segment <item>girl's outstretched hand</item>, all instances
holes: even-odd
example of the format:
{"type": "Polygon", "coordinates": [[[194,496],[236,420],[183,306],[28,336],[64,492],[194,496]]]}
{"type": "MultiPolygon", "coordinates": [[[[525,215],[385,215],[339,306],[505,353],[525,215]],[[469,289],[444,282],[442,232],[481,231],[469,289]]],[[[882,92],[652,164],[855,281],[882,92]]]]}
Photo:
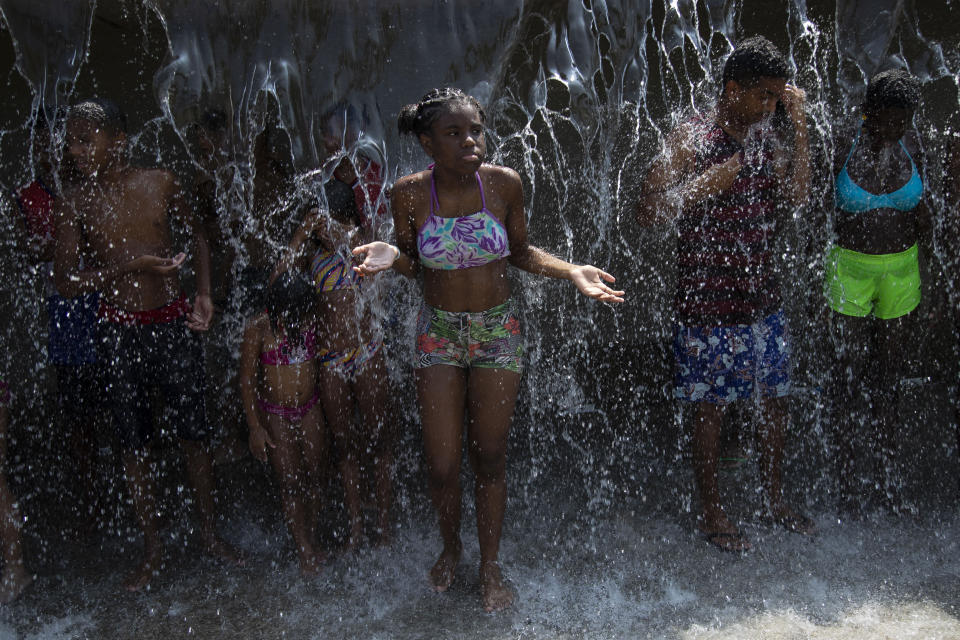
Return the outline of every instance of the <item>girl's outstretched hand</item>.
{"type": "Polygon", "coordinates": [[[362,275],[372,275],[390,269],[396,259],[399,255],[399,250],[394,246],[381,241],[376,241],[371,243],[359,246],[352,250],[353,255],[358,257],[364,256],[362,263],[353,267],[354,271],[362,275]]]}
{"type": "Polygon", "coordinates": [[[570,273],[570,279],[583,295],[606,302],[623,302],[625,292],[614,290],[607,286],[604,281],[611,283],[615,282],[615,278],[609,274],[591,265],[576,266],[570,273]]]}

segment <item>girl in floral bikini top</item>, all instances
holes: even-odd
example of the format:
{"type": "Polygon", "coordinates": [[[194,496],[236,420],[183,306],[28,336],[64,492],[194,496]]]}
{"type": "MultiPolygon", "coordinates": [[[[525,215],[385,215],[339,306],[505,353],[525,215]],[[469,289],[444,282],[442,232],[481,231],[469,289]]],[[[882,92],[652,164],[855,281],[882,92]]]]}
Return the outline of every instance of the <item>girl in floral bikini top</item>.
{"type": "Polygon", "coordinates": [[[367,275],[391,268],[412,277],[423,267],[424,302],[419,316],[416,360],[417,389],[432,496],[438,512],[443,549],[429,576],[436,591],[445,591],[453,581],[462,550],[460,536],[461,492],[459,472],[463,441],[468,441],[471,461],[475,467],[483,608],[490,612],[511,606],[513,595],[499,571],[498,552],[506,499],[505,450],[519,385],[524,343],[519,318],[512,307],[504,257],[514,266],[533,273],[571,280],[583,294],[608,302],[621,302],[623,292],[610,289],[613,277],[594,267],[570,264],[528,244],[521,177],[513,170],[485,163],[484,112],[477,100],[456,89],[431,90],[418,104],[405,106],[399,118],[400,133],[413,133],[436,165],[430,170],[403,177],[395,183],[391,198],[398,247],[378,241],[355,248],[354,254],[365,258],[356,270],[367,275]],[[469,439],[464,434],[464,415],[469,412],[469,439]]]}

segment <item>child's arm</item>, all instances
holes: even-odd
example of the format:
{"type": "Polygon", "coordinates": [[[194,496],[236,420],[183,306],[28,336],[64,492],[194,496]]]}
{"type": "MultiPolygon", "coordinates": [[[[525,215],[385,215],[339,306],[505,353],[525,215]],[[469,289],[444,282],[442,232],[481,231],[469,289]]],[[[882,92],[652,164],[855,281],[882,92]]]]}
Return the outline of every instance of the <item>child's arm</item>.
{"type": "Polygon", "coordinates": [[[411,176],[407,176],[397,181],[391,192],[391,206],[397,243],[395,246],[381,241],[376,241],[353,248],[353,255],[364,260],[353,269],[362,275],[372,275],[391,268],[408,277],[416,277],[420,268],[417,246],[417,230],[415,223],[417,184],[411,176]]]}
{"type": "Polygon", "coordinates": [[[262,347],[262,341],[263,330],[266,323],[266,316],[261,314],[249,322],[244,332],[239,367],[239,374],[241,397],[245,415],[249,430],[249,444],[252,455],[262,462],[267,462],[267,446],[274,448],[275,444],[261,423],[257,407],[256,390],[258,358],[262,347]]]}
{"type": "Polygon", "coordinates": [[[159,275],[170,275],[180,268],[187,256],[183,253],[178,254],[172,258],[144,255],[120,264],[85,270],[79,270],[80,254],[80,232],[72,204],[62,199],[58,199],[54,206],[56,225],[56,244],[54,264],[54,275],[56,287],[62,296],[70,298],[86,293],[102,290],[106,285],[130,273],[143,272],[159,275]]]}
{"type": "Polygon", "coordinates": [[[562,260],[539,248],[529,244],[527,230],[521,177],[513,170],[499,167],[489,180],[490,190],[496,189],[503,196],[507,203],[506,219],[504,225],[507,232],[510,249],[509,263],[515,267],[534,274],[569,280],[586,296],[606,302],[623,302],[624,291],[611,289],[606,283],[615,283],[615,277],[591,265],[576,265],[562,260]]]}
{"type": "Polygon", "coordinates": [[[195,273],[196,294],[192,311],[187,318],[187,326],[194,331],[204,331],[208,329],[214,313],[210,285],[210,250],[206,230],[191,206],[189,199],[176,179],[170,174],[172,190],[168,206],[169,215],[183,220],[190,229],[194,244],[193,262],[195,273]]]}

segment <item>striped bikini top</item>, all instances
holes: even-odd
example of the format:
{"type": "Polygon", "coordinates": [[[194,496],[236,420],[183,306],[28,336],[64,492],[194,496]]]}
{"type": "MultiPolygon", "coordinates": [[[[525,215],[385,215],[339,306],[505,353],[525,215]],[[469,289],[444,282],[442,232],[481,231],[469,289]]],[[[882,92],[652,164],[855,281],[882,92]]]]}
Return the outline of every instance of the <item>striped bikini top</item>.
{"type": "Polygon", "coordinates": [[[347,261],[336,251],[317,251],[311,263],[311,274],[317,292],[322,293],[345,289],[351,289],[359,286],[361,280],[359,275],[352,268],[352,263],[347,261]]]}
{"type": "Polygon", "coordinates": [[[433,173],[431,171],[431,203],[430,214],[418,231],[417,246],[421,264],[427,268],[441,270],[461,269],[482,266],[510,256],[507,232],[502,222],[489,212],[485,204],[485,196],[479,172],[475,174],[480,192],[482,208],[475,213],[456,217],[444,217],[439,215],[439,205],[433,173]]]}

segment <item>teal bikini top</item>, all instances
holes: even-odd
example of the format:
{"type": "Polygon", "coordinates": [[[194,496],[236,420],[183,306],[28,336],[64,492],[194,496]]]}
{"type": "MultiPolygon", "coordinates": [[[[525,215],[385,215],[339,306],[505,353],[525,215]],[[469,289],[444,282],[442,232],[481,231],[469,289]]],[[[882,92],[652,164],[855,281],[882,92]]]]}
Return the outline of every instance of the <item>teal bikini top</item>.
{"type": "Polygon", "coordinates": [[[847,170],[847,165],[859,140],[860,131],[858,129],[853,145],[841,170],[835,181],[835,201],[838,209],[851,213],[862,213],[883,208],[905,211],[911,210],[920,203],[923,193],[923,183],[916,166],[912,158],[901,140],[900,144],[910,161],[912,169],[912,173],[908,182],[895,191],[883,194],[874,194],[867,191],[852,181],[847,170]]]}

